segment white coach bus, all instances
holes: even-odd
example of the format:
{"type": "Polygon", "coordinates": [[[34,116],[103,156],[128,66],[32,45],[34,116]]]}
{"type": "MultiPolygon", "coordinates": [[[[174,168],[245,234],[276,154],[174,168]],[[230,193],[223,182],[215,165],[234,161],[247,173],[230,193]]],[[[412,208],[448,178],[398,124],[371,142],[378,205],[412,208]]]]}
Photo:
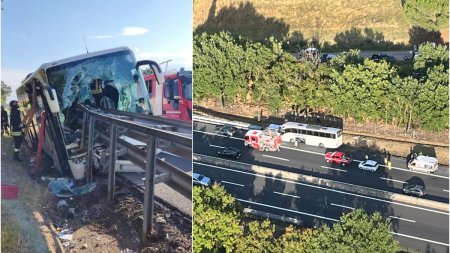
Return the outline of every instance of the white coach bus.
{"type": "Polygon", "coordinates": [[[342,129],[328,127],[324,127],[316,125],[310,125],[301,123],[293,122],[286,122],[285,124],[281,125],[282,141],[292,143],[296,141],[302,142],[308,145],[330,148],[337,148],[341,146],[343,142],[342,139],[342,129]]]}

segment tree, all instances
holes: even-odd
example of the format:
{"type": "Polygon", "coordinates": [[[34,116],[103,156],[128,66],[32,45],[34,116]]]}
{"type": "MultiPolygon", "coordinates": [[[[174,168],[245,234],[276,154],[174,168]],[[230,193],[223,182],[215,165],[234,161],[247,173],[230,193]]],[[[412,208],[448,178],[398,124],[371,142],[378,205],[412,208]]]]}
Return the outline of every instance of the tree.
{"type": "Polygon", "coordinates": [[[382,217],[380,213],[376,212],[370,216],[362,209],[358,209],[342,216],[341,215],[340,222],[336,223],[330,228],[325,226],[320,235],[321,245],[323,252],[340,253],[360,252],[375,253],[395,253],[398,249],[398,242],[394,240],[393,236],[391,233],[391,225],[389,220],[382,217]]]}
{"type": "Polygon", "coordinates": [[[269,220],[264,220],[263,222],[257,221],[250,222],[247,227],[248,227],[248,231],[245,236],[240,238],[237,242],[236,252],[244,253],[263,252],[283,252],[280,247],[278,240],[274,237],[275,227],[272,223],[271,225],[269,220]]]}
{"type": "Polygon", "coordinates": [[[421,27],[429,31],[435,31],[439,30],[442,26],[448,26],[448,22],[449,14],[448,10],[449,8],[448,0],[402,0],[403,13],[410,23],[412,25],[421,27]]]}
{"type": "Polygon", "coordinates": [[[2,105],[8,102],[6,101],[7,97],[11,95],[12,90],[11,87],[2,81],[1,82],[1,103],[2,105]]]}
{"type": "Polygon", "coordinates": [[[215,183],[212,187],[206,188],[195,186],[193,193],[193,214],[194,218],[193,227],[193,236],[194,234],[193,246],[194,252],[233,252],[236,247],[236,242],[241,239],[243,233],[240,222],[241,213],[238,209],[234,197],[227,193],[223,187],[215,183]]]}
{"type": "Polygon", "coordinates": [[[244,77],[241,64],[245,62],[244,57],[244,51],[241,45],[238,44],[235,38],[228,33],[220,32],[219,34],[209,35],[205,33],[194,36],[194,90],[194,96],[198,99],[213,96],[219,99],[224,107],[226,101],[234,101],[237,94],[242,94],[246,87],[246,81],[244,77]]]}
{"type": "Polygon", "coordinates": [[[444,71],[449,68],[449,61],[448,50],[446,46],[442,45],[437,45],[435,46],[431,43],[425,43],[420,46],[419,50],[419,54],[414,60],[414,69],[417,74],[418,78],[426,78],[429,69],[435,66],[443,65],[444,71]]]}

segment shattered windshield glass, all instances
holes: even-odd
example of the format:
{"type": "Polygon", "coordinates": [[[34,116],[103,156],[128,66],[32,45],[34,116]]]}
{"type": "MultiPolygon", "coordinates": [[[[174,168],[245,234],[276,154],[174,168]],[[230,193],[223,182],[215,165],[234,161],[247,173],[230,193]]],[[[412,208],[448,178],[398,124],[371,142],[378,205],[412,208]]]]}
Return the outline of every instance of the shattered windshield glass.
{"type": "Polygon", "coordinates": [[[60,107],[62,111],[78,104],[88,104],[97,108],[107,108],[120,110],[130,112],[141,112],[144,107],[144,112],[151,113],[151,108],[144,81],[140,72],[135,69],[136,61],[131,51],[125,50],[101,55],[60,65],[47,69],[47,74],[49,83],[56,91],[60,107]]]}

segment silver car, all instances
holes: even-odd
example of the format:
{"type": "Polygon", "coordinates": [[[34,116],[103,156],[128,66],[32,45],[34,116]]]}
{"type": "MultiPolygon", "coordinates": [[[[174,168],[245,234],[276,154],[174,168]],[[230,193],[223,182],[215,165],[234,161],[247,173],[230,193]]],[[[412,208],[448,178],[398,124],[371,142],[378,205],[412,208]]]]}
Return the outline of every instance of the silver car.
{"type": "Polygon", "coordinates": [[[358,165],[359,169],[366,170],[373,172],[374,172],[378,169],[379,165],[376,161],[370,160],[365,160],[367,161],[363,161],[358,165]]]}

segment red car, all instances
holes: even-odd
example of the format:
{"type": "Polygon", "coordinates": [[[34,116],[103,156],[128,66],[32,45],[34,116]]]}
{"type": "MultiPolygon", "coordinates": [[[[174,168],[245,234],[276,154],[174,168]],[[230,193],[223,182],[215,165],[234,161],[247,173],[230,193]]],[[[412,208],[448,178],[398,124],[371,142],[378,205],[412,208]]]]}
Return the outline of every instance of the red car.
{"type": "Polygon", "coordinates": [[[337,152],[330,152],[326,153],[325,158],[326,161],[329,162],[345,165],[347,165],[351,163],[352,161],[352,157],[349,155],[344,154],[346,153],[335,151],[337,152]]]}

